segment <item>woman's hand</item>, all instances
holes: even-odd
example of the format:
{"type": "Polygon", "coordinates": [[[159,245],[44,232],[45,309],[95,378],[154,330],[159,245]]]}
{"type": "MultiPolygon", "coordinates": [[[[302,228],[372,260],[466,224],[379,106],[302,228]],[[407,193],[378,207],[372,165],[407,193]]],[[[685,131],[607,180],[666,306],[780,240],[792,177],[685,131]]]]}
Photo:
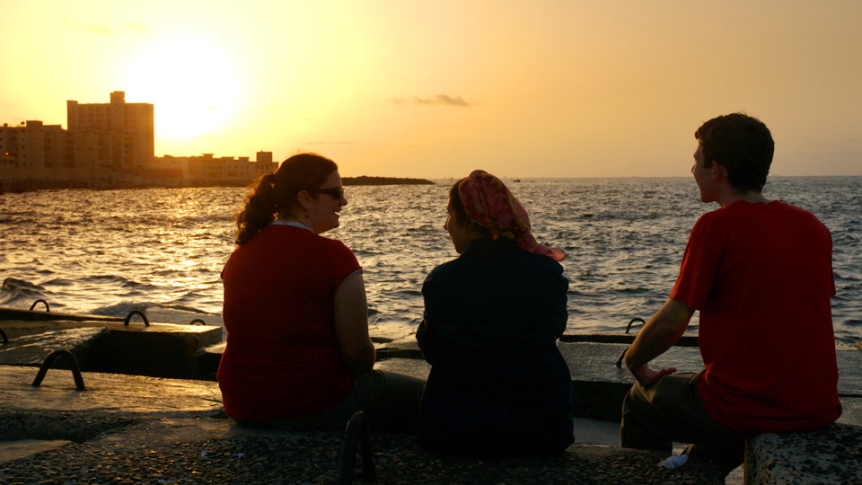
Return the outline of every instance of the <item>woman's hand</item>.
{"type": "Polygon", "coordinates": [[[357,372],[370,371],[374,365],[376,353],[368,332],[367,313],[367,303],[362,273],[357,271],[346,278],[336,290],[334,300],[335,333],[342,357],[348,367],[357,372]]]}

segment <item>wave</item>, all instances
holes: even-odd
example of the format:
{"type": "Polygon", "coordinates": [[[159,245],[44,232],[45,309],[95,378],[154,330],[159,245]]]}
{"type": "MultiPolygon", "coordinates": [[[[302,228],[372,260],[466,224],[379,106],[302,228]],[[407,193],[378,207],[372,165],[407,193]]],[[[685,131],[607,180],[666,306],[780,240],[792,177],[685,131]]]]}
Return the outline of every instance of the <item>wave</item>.
{"type": "Polygon", "coordinates": [[[43,299],[47,292],[44,287],[22,280],[9,277],[5,279],[0,290],[0,304],[6,305],[10,305],[18,303],[30,303],[39,299],[43,299]]]}
{"type": "Polygon", "coordinates": [[[218,313],[208,312],[192,306],[173,304],[155,304],[150,308],[158,308],[199,314],[208,315],[218,315],[218,313]]]}
{"type": "Polygon", "coordinates": [[[850,327],[862,327],[862,319],[847,319],[842,322],[843,325],[850,327]]]}
{"type": "Polygon", "coordinates": [[[636,220],[648,220],[660,218],[661,214],[657,211],[651,211],[647,213],[615,210],[610,210],[597,213],[582,213],[578,218],[585,219],[592,219],[603,220],[616,219],[633,221],[636,220]]]}
{"type": "MultiPolygon", "coordinates": [[[[218,275],[233,248],[234,214],[240,208],[244,190],[190,188],[131,191],[62,191],[5,195],[10,203],[0,209],[0,228],[8,229],[0,241],[0,281],[11,275],[0,292],[0,305],[28,308],[38,298],[66,311],[122,315],[134,310],[147,311],[151,321],[188,323],[193,317],[213,322],[220,321],[223,289],[218,275]]],[[[540,242],[564,248],[570,255],[563,263],[569,280],[569,329],[576,331],[592,329],[620,332],[632,316],[646,317],[660,307],[675,280],[690,229],[698,216],[715,208],[701,203],[690,179],[572,179],[524,180],[515,191],[533,218],[533,232],[540,242]]],[[[343,211],[342,227],[325,235],[348,244],[364,268],[370,321],[379,320],[379,327],[406,328],[422,316],[421,282],[435,266],[457,257],[443,226],[448,188],[454,179],[441,186],[351,189],[351,204],[343,211]]],[[[859,219],[861,177],[850,179],[775,178],[768,188],[776,198],[790,197],[822,219],[834,236],[833,262],[838,294],[832,302],[836,337],[862,336],[859,317],[862,299],[862,267],[857,256],[862,235],[862,223],[859,219]]]]}
{"type": "Polygon", "coordinates": [[[140,311],[144,314],[149,305],[145,303],[139,303],[123,302],[90,310],[89,313],[96,315],[113,316],[117,316],[124,317],[133,311],[140,311]]]}
{"type": "Polygon", "coordinates": [[[167,304],[154,302],[123,302],[93,309],[88,312],[95,315],[114,316],[120,316],[124,317],[133,311],[139,311],[146,315],[148,310],[167,310],[204,315],[219,315],[216,313],[208,312],[191,306],[167,304]]]}

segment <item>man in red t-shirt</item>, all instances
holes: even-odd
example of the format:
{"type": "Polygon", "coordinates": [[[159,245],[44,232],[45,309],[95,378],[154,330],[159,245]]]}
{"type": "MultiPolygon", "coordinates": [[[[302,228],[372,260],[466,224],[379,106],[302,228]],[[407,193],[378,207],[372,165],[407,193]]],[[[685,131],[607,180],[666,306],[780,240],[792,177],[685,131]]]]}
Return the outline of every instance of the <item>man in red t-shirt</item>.
{"type": "Polygon", "coordinates": [[[829,231],[812,213],[779,201],[768,201],[762,194],[775,146],[768,128],[761,121],[743,114],[732,114],[708,120],[695,133],[698,143],[692,171],[703,202],[717,202],[721,208],[700,216],[690,235],[677,281],[665,305],[651,317],[626,353],[625,362],[637,381],[624,401],[620,443],[625,447],[671,452],[671,442],[691,443],[685,453],[718,462],[727,473],[744,461],[744,437],[763,432],[784,432],[820,428],[833,422],[842,414],[836,386],[838,379],[830,300],[835,293],[831,262],[832,241],[829,231]],[[677,375],[674,368],[653,370],[647,364],[675,344],[684,332],[695,309],[700,311],[699,342],[705,370],[693,375],[677,375]]]}

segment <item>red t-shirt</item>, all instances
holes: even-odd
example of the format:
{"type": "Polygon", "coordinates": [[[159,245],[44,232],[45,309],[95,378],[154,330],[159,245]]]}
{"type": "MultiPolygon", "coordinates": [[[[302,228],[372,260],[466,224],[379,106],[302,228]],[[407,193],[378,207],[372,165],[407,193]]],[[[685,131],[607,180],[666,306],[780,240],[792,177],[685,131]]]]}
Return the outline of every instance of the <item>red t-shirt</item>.
{"type": "Polygon", "coordinates": [[[831,262],[832,240],[828,230],[811,212],[777,201],[767,204],[739,201],[701,216],[692,230],[682,263],[679,277],[670,296],[700,311],[699,341],[706,372],[698,384],[699,394],[708,412],[718,423],[748,434],[814,429],[832,423],[840,416],[841,408],[837,391],[838,377],[830,300],[835,291],[831,262]]]}
{"type": "Polygon", "coordinates": [[[355,375],[344,363],[337,342],[334,327],[334,293],[347,276],[361,269],[354,255],[342,242],[317,235],[308,229],[283,225],[270,225],[245,244],[236,248],[223,269],[224,295],[223,321],[227,332],[227,345],[219,366],[218,378],[227,415],[240,419],[268,419],[298,417],[322,412],[344,399],[352,388],[355,375]]]}

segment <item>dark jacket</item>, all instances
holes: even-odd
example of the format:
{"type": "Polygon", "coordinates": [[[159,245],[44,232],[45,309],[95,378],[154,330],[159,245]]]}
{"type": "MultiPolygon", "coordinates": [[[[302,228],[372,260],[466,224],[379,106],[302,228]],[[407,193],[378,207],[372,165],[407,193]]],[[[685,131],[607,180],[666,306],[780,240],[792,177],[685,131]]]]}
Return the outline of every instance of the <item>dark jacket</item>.
{"type": "Polygon", "coordinates": [[[422,290],[425,301],[425,315],[416,336],[425,358],[432,366],[421,400],[417,434],[420,445],[435,453],[481,456],[521,456],[557,453],[573,443],[571,379],[568,367],[555,343],[566,327],[568,281],[562,274],[563,268],[550,258],[525,252],[512,240],[502,238],[497,241],[482,239],[473,241],[459,258],[437,267],[427,276],[422,290]]]}

